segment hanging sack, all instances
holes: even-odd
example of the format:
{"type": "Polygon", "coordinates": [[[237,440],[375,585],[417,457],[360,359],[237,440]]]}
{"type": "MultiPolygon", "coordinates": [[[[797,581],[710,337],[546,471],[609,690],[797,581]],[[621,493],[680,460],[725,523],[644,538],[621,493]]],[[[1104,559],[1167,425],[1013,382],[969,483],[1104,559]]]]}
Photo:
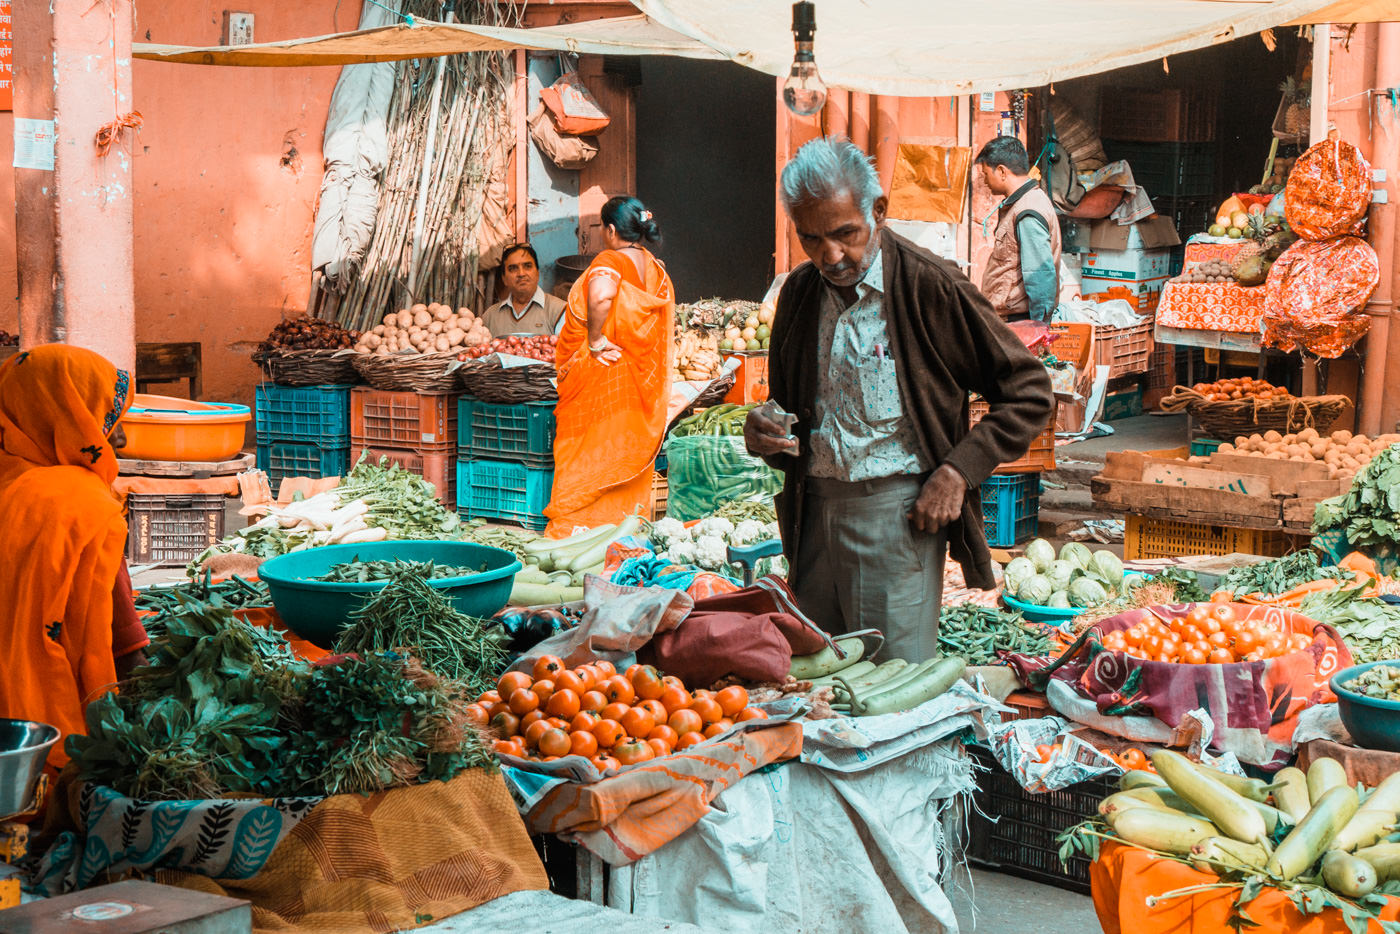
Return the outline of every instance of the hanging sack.
{"type": "Polygon", "coordinates": [[[548,115],[544,106],[539,106],[527,121],[531,137],[543,153],[559,168],[575,170],[581,168],[597,155],[599,147],[592,137],[570,136],[562,135],[548,115]]]}
{"type": "Polygon", "coordinates": [[[547,109],[555,125],[562,134],[579,136],[599,133],[609,125],[610,119],[574,70],[566,69],[560,78],[540,92],[541,101],[547,109]]]}
{"type": "MultiPolygon", "coordinates": [[[[1045,162],[1044,179],[1046,191],[1058,212],[1072,216],[1086,195],[1086,191],[1080,182],[1070,153],[1061,143],[1056,132],[1052,108],[1047,107],[1045,112],[1048,131],[1043,156],[1045,162]]],[[[1118,204],[1115,200],[1109,210],[1101,215],[1094,214],[1090,216],[1107,216],[1118,204]]]]}

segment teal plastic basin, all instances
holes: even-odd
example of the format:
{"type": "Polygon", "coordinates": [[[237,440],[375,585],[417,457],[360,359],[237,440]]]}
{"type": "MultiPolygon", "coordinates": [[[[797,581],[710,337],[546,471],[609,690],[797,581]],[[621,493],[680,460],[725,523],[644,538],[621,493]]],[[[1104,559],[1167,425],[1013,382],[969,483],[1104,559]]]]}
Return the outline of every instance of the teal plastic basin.
{"type": "Polygon", "coordinates": [[[1368,697],[1346,688],[1343,685],[1371,668],[1383,665],[1400,666],[1400,661],[1381,660],[1357,665],[1341,670],[1330,679],[1330,686],[1337,696],[1340,717],[1355,744],[1363,748],[1400,752],[1400,702],[1368,697]]]}
{"type": "Polygon", "coordinates": [[[266,583],[275,608],[287,628],[301,638],[323,648],[332,648],[350,613],[361,606],[366,598],[387,586],[387,582],[339,583],[314,580],[336,565],[353,561],[432,561],[441,565],[471,567],[486,565],[487,571],[469,576],[428,581],[431,587],[443,591],[459,612],[476,617],[489,617],[505,606],[522,563],[510,551],[474,543],[443,541],[385,541],[369,543],[337,545],[308,549],[270,559],[259,566],[259,577],[266,583]]]}
{"type": "Polygon", "coordinates": [[[1002,601],[1010,609],[1021,612],[1024,618],[1030,621],[1045,623],[1057,626],[1061,625],[1084,612],[1086,608],[1062,608],[1041,606],[1025,602],[1017,599],[1011,595],[1003,592],[1002,601]]]}

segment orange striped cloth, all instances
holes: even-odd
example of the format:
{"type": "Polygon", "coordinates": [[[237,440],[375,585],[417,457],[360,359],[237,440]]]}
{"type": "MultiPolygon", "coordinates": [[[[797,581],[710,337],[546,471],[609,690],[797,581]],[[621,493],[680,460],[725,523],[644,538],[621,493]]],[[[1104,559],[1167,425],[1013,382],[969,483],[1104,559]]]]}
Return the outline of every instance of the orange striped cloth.
{"type": "Polygon", "coordinates": [[[793,721],[742,731],[720,741],[713,741],[636,766],[596,782],[562,782],[549,789],[527,814],[526,821],[532,833],[566,833],[611,865],[626,865],[658,849],[698,822],[709,811],[709,805],[721,792],[751,772],[768,764],[796,758],[802,752],[802,727],[793,721]]]}

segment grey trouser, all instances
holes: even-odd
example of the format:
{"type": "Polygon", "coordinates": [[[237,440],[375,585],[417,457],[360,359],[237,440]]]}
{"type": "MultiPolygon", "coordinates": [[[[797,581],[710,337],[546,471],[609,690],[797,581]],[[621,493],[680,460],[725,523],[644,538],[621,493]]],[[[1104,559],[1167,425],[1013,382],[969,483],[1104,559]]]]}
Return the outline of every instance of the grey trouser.
{"type": "Polygon", "coordinates": [[[835,635],[870,628],[880,629],[886,636],[880,659],[902,658],[916,663],[937,656],[937,632],[946,548],[946,532],[930,535],[915,531],[907,518],[921,489],[920,477],[902,476],[852,483],[808,477],[794,573],[796,579],[795,594],[802,610],[824,630],[835,635]]]}

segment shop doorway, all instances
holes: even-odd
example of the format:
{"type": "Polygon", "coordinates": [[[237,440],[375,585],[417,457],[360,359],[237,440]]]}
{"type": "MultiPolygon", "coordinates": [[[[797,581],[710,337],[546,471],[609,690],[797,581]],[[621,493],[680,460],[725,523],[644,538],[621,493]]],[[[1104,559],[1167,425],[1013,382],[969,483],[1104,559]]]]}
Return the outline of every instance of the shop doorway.
{"type": "Polygon", "coordinates": [[[641,80],[636,97],[636,161],[637,193],[660,223],[664,240],[657,254],[665,261],[682,303],[708,297],[761,300],[771,278],[775,203],[775,133],[776,93],[773,78],[735,64],[645,55],[641,60],[641,80]]]}

